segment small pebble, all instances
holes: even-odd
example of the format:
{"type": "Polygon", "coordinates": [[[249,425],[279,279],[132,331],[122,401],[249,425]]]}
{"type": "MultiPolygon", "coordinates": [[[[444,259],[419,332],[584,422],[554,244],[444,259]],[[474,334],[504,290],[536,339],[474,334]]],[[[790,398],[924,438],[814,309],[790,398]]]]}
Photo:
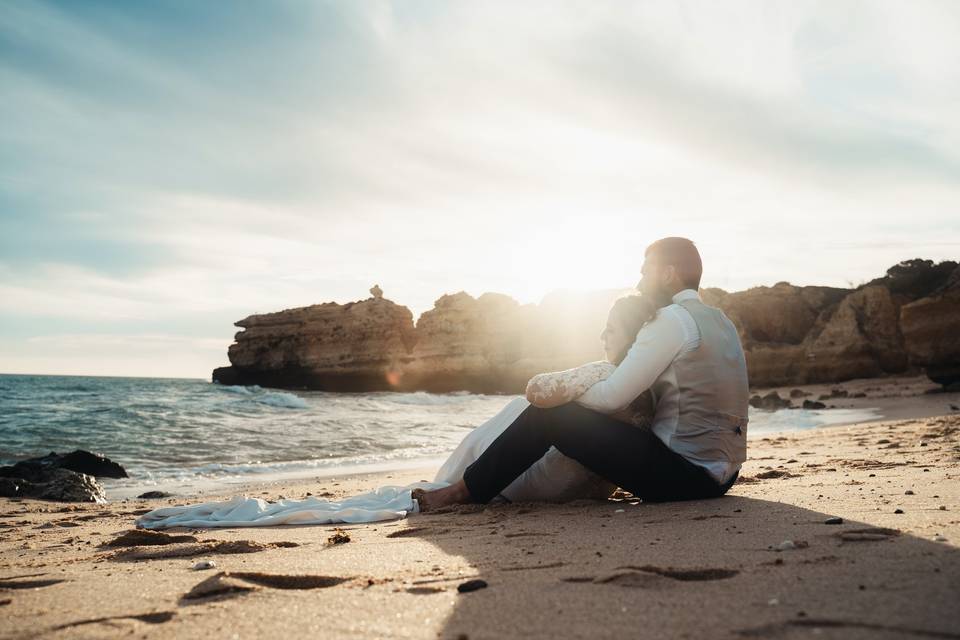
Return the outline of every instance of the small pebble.
{"type": "Polygon", "coordinates": [[[895,509],[893,513],[896,514],[903,514],[904,512],[903,510],[898,508],[899,509],[895,509]]]}
{"type": "Polygon", "coordinates": [[[905,491],[905,495],[914,495],[914,491],[909,489],[905,491]]]}
{"type": "Polygon", "coordinates": [[[770,606],[775,606],[779,605],[779,600],[776,598],[772,598],[768,600],[767,604],[770,606]]]}
{"type": "Polygon", "coordinates": [[[806,548],[810,545],[806,542],[801,540],[793,541],[795,540],[786,540],[771,548],[777,551],[780,551],[796,549],[806,548]]]}
{"type": "Polygon", "coordinates": [[[465,593],[474,591],[485,588],[488,586],[487,582],[481,579],[473,579],[460,584],[457,588],[458,592],[465,593]]]}
{"type": "Polygon", "coordinates": [[[351,541],[351,537],[345,532],[341,528],[336,528],[333,534],[327,540],[328,544],[334,545],[347,543],[351,541]]]}
{"type": "Polygon", "coordinates": [[[842,517],[832,517],[825,520],[825,524],[830,525],[837,525],[845,523],[842,517]]]}
{"type": "Polygon", "coordinates": [[[937,508],[942,511],[948,510],[947,509],[945,505],[941,505],[937,508]]]}
{"type": "Polygon", "coordinates": [[[624,509],[620,508],[615,510],[614,513],[624,513],[625,511],[624,509]]]}
{"type": "Polygon", "coordinates": [[[200,561],[193,565],[193,570],[205,570],[212,569],[216,568],[216,563],[211,560],[203,560],[205,561],[200,561]]]}

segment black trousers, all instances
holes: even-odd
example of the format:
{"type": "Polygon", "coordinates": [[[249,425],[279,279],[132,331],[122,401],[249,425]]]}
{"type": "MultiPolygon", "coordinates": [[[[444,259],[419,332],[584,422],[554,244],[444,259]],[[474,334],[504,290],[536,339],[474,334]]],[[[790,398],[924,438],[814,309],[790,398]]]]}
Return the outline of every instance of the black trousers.
{"type": "Polygon", "coordinates": [[[646,501],[670,501],[718,497],[727,492],[737,476],[721,486],[704,468],[690,462],[670,449],[648,429],[633,426],[573,403],[569,403],[549,409],[529,407],[464,471],[465,484],[475,502],[488,503],[553,446],[597,474],[646,501]]]}

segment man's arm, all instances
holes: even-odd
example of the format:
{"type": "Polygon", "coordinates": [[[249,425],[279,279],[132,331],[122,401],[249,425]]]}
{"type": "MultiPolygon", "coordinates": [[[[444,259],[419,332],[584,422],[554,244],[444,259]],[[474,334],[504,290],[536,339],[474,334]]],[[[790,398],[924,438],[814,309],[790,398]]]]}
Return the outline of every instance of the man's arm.
{"type": "Polygon", "coordinates": [[[650,388],[663,371],[669,366],[684,345],[685,334],[674,309],[665,308],[660,311],[655,319],[640,330],[626,357],[609,377],[596,383],[584,392],[576,401],[580,405],[599,412],[610,413],[625,407],[643,392],[650,388]]]}

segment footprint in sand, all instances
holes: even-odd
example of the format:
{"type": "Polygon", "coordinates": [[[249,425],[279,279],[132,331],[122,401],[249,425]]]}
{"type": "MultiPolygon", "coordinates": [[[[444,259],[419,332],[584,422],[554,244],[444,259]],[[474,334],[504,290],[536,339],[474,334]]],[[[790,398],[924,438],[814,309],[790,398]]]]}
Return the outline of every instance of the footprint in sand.
{"type": "Polygon", "coordinates": [[[875,541],[887,540],[900,535],[900,531],[895,529],[875,527],[867,527],[869,528],[856,529],[839,532],[833,535],[838,537],[844,542],[852,542],[875,541]]]}
{"type": "Polygon", "coordinates": [[[785,470],[770,469],[771,470],[758,473],[753,477],[756,479],[773,479],[797,477],[798,475],[785,470]]]}
{"type": "Polygon", "coordinates": [[[670,581],[666,577],[653,573],[639,571],[625,570],[615,571],[615,572],[597,577],[591,581],[594,584],[610,584],[627,588],[657,588],[665,586],[670,581]]]}
{"type": "Polygon", "coordinates": [[[236,541],[207,541],[190,544],[181,544],[156,550],[148,548],[135,547],[118,551],[108,557],[112,561],[130,561],[153,560],[190,557],[201,555],[254,553],[276,548],[289,548],[301,546],[297,543],[291,542],[263,543],[244,540],[236,541]]]}
{"type": "Polygon", "coordinates": [[[620,567],[612,573],[599,576],[574,576],[561,579],[566,582],[576,583],[613,584],[624,587],[635,588],[654,588],[665,587],[673,581],[708,581],[728,579],[740,574],[738,570],[722,568],[705,568],[687,569],[665,568],[648,565],[642,566],[628,566],[620,567]]]}
{"type": "Polygon", "coordinates": [[[69,520],[61,520],[57,521],[52,521],[33,527],[36,529],[46,529],[63,528],[78,527],[82,526],[80,523],[69,520]]]}
{"type": "Polygon", "coordinates": [[[154,612],[142,614],[136,614],[113,616],[82,620],[74,622],[59,625],[52,628],[51,631],[55,631],[80,626],[109,622],[114,622],[124,620],[133,620],[143,622],[150,624],[161,624],[169,621],[177,614],[172,611],[165,611],[161,612],[154,612]]]}
{"type": "Polygon", "coordinates": [[[647,572],[657,574],[674,580],[683,581],[707,581],[727,579],[731,578],[739,574],[739,570],[722,568],[697,568],[691,569],[663,568],[650,565],[642,566],[630,566],[620,567],[624,569],[647,572]]]}
{"type": "Polygon", "coordinates": [[[199,542],[197,537],[190,535],[174,535],[150,530],[140,529],[134,529],[126,532],[114,539],[106,543],[105,546],[122,547],[144,546],[155,545],[165,545],[184,542],[199,542]]]}
{"type": "Polygon", "coordinates": [[[397,538],[429,534],[433,535],[449,533],[451,529],[445,528],[441,528],[437,529],[428,527],[410,527],[387,534],[386,538],[397,538]]]}
{"type": "Polygon", "coordinates": [[[404,590],[407,593],[418,595],[430,595],[444,592],[445,589],[438,587],[411,587],[404,590]]]}
{"type": "Polygon", "coordinates": [[[565,562],[555,562],[532,565],[516,565],[501,567],[500,571],[523,571],[558,568],[565,565],[565,562]]]}
{"type": "Polygon", "coordinates": [[[234,596],[259,590],[264,587],[287,590],[303,590],[333,587],[349,580],[349,578],[315,575],[290,575],[270,574],[258,572],[220,572],[201,582],[183,596],[182,601],[198,600],[218,596],[234,596]]]}
{"type": "Polygon", "coordinates": [[[75,516],[69,519],[75,522],[82,522],[106,518],[115,517],[115,514],[108,512],[102,512],[93,514],[81,515],[75,516]]]}
{"type": "MultiPolygon", "coordinates": [[[[20,579],[13,578],[5,579],[0,579],[0,590],[31,589],[46,587],[65,582],[67,580],[58,579],[24,580],[23,577],[36,577],[33,575],[20,577],[20,579]]],[[[44,574],[35,574],[39,576],[44,574]]]]}

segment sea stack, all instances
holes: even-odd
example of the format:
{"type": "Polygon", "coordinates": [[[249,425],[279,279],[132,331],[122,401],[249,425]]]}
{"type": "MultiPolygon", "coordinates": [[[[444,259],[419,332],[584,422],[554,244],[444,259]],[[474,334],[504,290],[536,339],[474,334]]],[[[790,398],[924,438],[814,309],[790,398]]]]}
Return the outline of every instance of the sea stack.
{"type": "Polygon", "coordinates": [[[379,287],[374,287],[375,296],[365,300],[341,305],[333,302],[250,316],[235,323],[240,329],[228,351],[231,366],[214,369],[213,380],[225,384],[254,384],[282,388],[305,388],[338,391],[364,391],[389,390],[395,387],[398,370],[409,356],[415,340],[413,317],[410,310],[382,297],[379,287]]]}

